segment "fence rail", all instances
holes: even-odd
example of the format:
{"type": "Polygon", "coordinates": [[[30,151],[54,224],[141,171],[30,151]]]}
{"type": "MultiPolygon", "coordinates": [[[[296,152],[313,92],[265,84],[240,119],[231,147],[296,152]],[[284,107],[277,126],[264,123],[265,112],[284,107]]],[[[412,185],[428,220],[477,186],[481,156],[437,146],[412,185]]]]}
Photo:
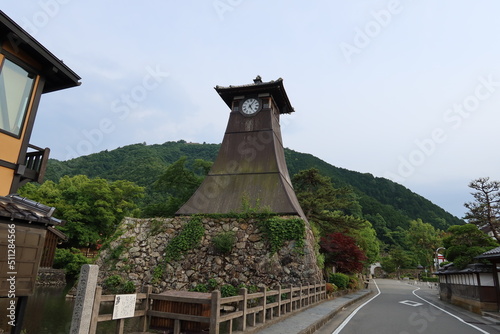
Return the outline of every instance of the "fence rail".
{"type": "MultiPolygon", "coordinates": [[[[138,308],[133,316],[141,318],[140,331],[147,331],[151,322],[157,323],[155,328],[165,328],[173,329],[173,334],[178,334],[190,324],[196,323],[200,325],[203,330],[209,330],[209,334],[232,333],[236,331],[245,331],[253,327],[259,326],[273,319],[317,303],[327,298],[326,293],[326,284],[324,282],[310,285],[284,288],[280,286],[275,290],[269,290],[262,286],[258,292],[249,293],[246,288],[239,289],[239,295],[221,298],[221,292],[217,290],[209,294],[192,293],[179,291],[163,294],[152,294],[149,286],[146,292],[137,294],[138,308]]],[[[97,287],[92,316],[90,334],[95,334],[98,322],[108,321],[112,320],[112,314],[99,314],[101,302],[113,302],[116,295],[102,295],[102,288],[97,287]]],[[[124,319],[119,319],[117,325],[115,334],[123,334],[124,319]]]]}

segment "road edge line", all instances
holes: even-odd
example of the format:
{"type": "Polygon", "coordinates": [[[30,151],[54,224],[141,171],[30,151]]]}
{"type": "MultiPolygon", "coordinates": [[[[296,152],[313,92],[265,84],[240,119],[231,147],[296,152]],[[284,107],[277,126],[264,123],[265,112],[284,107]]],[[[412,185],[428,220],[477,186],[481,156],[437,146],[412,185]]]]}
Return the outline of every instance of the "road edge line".
{"type": "Polygon", "coordinates": [[[375,280],[373,280],[374,283],[377,289],[377,294],[361,305],[352,312],[337,328],[332,334],[338,334],[350,321],[359,310],[363,307],[381,294],[381,292],[375,280]]]}
{"type": "Polygon", "coordinates": [[[420,289],[420,287],[419,287],[412,291],[412,293],[413,295],[432,306],[449,315],[455,318],[461,322],[483,333],[484,334],[490,334],[490,333],[474,325],[467,322],[458,316],[453,314],[434,304],[428,301],[422,297],[416,294],[415,291],[421,290],[420,289]]]}

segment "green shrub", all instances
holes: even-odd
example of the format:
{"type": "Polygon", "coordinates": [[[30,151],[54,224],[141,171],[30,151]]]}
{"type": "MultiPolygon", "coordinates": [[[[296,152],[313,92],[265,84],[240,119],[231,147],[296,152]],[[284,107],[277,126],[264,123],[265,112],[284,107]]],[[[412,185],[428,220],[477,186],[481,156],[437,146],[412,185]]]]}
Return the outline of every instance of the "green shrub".
{"type": "Polygon", "coordinates": [[[188,291],[199,292],[206,293],[210,292],[210,291],[207,285],[202,283],[203,284],[198,284],[193,288],[192,288],[188,291]]]}
{"type": "Polygon", "coordinates": [[[349,286],[350,279],[348,275],[341,273],[334,273],[329,276],[329,283],[331,283],[335,284],[338,288],[339,289],[347,289],[349,286]]]}
{"type": "Polygon", "coordinates": [[[117,291],[120,286],[121,285],[123,280],[122,279],[119,275],[112,275],[105,279],[103,283],[105,289],[110,291],[111,292],[117,291]]]}
{"type": "Polygon", "coordinates": [[[349,276],[349,281],[348,288],[351,289],[357,289],[359,286],[359,281],[357,277],[353,276],[349,276]]]}
{"type": "Polygon", "coordinates": [[[155,266],[152,273],[151,283],[154,284],[156,284],[160,282],[163,277],[164,271],[164,264],[160,264],[156,266],[155,266]]]}
{"type": "Polygon", "coordinates": [[[230,253],[236,241],[236,237],[234,232],[232,231],[226,231],[228,232],[223,232],[215,236],[212,240],[213,245],[215,249],[218,253],[226,254],[230,253]]]}
{"type": "Polygon", "coordinates": [[[201,218],[195,217],[185,224],[183,228],[178,235],[171,239],[165,249],[165,261],[179,260],[183,254],[197,246],[200,242],[204,234],[205,230],[201,221],[201,218]]]}
{"type": "Polygon", "coordinates": [[[135,293],[136,289],[134,283],[131,281],[127,281],[122,285],[121,292],[121,293],[126,294],[130,294],[135,293]]]}
{"type": "Polygon", "coordinates": [[[121,276],[117,275],[112,275],[105,279],[103,283],[103,286],[105,290],[112,294],[127,294],[134,293],[136,290],[134,283],[132,281],[128,281],[124,280],[121,276]]]}
{"type": "Polygon", "coordinates": [[[439,282],[439,278],[437,277],[423,277],[420,279],[424,282],[439,282]]]}
{"type": "Polygon", "coordinates": [[[217,288],[218,284],[216,280],[212,278],[208,280],[207,285],[210,290],[215,290],[217,288]]]}
{"type": "Polygon", "coordinates": [[[79,250],[75,248],[67,249],[61,248],[57,248],[55,253],[54,264],[54,268],[59,269],[64,269],[67,276],[71,278],[75,278],[79,275],[80,271],[82,265],[91,263],[91,260],[84,256],[79,250]]]}
{"type": "Polygon", "coordinates": [[[335,284],[331,283],[326,283],[326,290],[327,294],[331,294],[338,290],[338,288],[335,284]]]}
{"type": "Polygon", "coordinates": [[[232,285],[226,284],[227,285],[223,285],[220,290],[221,292],[221,297],[225,297],[236,296],[238,293],[237,288],[232,285]]]}
{"type": "Polygon", "coordinates": [[[295,218],[285,219],[277,217],[273,217],[261,222],[261,227],[270,245],[272,255],[275,253],[283,246],[285,242],[294,240],[296,241],[295,248],[301,255],[303,253],[305,230],[305,226],[304,221],[300,218],[295,218]]]}
{"type": "Polygon", "coordinates": [[[205,231],[200,217],[194,217],[188,222],[187,222],[177,236],[172,238],[164,249],[165,254],[163,261],[154,268],[152,276],[151,283],[156,284],[163,278],[165,269],[168,262],[179,260],[183,254],[196,247],[201,241],[205,231]]]}
{"type": "Polygon", "coordinates": [[[115,260],[119,260],[123,252],[125,251],[126,247],[124,244],[120,244],[111,250],[110,255],[110,259],[115,260]]]}

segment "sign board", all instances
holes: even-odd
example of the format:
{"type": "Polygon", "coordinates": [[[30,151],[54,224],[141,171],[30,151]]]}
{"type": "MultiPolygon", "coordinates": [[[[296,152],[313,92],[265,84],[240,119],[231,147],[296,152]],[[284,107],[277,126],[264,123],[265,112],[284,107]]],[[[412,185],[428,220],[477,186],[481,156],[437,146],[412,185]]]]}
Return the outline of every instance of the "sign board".
{"type": "Polygon", "coordinates": [[[113,313],[112,318],[113,320],[117,319],[128,318],[133,317],[135,312],[136,298],[136,294],[128,294],[124,295],[116,295],[115,298],[113,313]]]}

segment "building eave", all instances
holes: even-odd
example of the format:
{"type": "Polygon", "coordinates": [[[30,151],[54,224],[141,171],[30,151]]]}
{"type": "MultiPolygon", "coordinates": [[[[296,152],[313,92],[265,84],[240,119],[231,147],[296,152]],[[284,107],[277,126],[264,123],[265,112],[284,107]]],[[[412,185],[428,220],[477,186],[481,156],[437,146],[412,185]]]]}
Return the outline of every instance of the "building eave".
{"type": "Polygon", "coordinates": [[[4,12],[0,10],[0,37],[9,40],[17,47],[21,49],[43,65],[44,69],[43,74],[46,78],[46,82],[42,93],[46,93],[73,87],[80,85],[80,77],[72,70],[21,27],[9,17],[4,12]]]}

